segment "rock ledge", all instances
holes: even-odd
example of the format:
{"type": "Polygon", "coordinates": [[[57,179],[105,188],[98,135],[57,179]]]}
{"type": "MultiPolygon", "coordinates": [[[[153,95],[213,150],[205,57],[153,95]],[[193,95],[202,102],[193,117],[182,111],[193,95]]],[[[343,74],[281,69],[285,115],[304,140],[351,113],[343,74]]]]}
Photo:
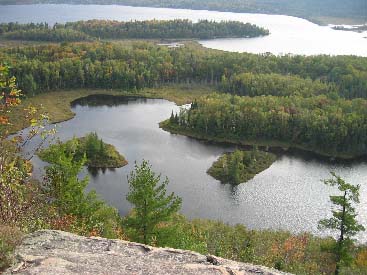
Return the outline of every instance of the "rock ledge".
{"type": "Polygon", "coordinates": [[[156,248],[140,244],[117,240],[111,240],[100,238],[87,238],[60,231],[41,230],[27,236],[16,250],[17,263],[5,272],[5,274],[43,274],[47,275],[60,274],[154,274],[176,275],[181,274],[222,274],[235,275],[240,274],[275,275],[286,274],[269,268],[231,261],[212,256],[206,256],[190,251],[165,248],[156,248]]]}

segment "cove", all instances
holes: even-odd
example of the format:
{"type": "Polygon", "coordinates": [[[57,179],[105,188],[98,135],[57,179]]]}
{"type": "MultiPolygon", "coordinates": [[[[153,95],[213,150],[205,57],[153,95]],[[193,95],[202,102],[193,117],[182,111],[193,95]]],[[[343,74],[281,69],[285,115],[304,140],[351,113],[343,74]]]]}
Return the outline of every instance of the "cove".
{"type": "MultiPolygon", "coordinates": [[[[190,218],[203,218],[223,221],[232,224],[241,223],[252,229],[288,230],[295,233],[306,231],[318,235],[324,234],[317,230],[317,221],[330,215],[329,195],[336,191],[322,184],[322,180],[330,177],[329,171],[334,171],[352,184],[361,184],[360,196],[362,201],[358,207],[359,221],[367,225],[367,183],[367,163],[363,161],[335,163],[326,161],[313,156],[289,152],[280,154],[276,162],[268,169],[257,175],[247,183],[236,186],[222,184],[208,175],[206,171],[221,154],[235,150],[235,146],[209,143],[178,135],[172,135],[160,129],[158,123],[168,118],[172,110],[176,111],[180,108],[168,100],[127,97],[92,96],[74,102],[72,109],[77,115],[71,120],[57,124],[58,131],[57,135],[63,142],[75,136],[80,137],[94,131],[107,143],[114,145],[118,151],[124,155],[129,162],[127,166],[117,169],[101,171],[84,171],[85,175],[89,174],[90,182],[88,189],[93,188],[111,205],[118,209],[121,215],[126,215],[131,208],[125,197],[128,191],[127,177],[134,165],[134,161],[140,162],[144,159],[149,160],[155,171],[170,179],[168,190],[174,192],[183,199],[182,213],[190,218]]],[[[41,173],[44,163],[35,157],[33,161],[36,175],[41,173]]],[[[365,232],[357,236],[360,242],[367,242],[367,233],[365,232]]]]}

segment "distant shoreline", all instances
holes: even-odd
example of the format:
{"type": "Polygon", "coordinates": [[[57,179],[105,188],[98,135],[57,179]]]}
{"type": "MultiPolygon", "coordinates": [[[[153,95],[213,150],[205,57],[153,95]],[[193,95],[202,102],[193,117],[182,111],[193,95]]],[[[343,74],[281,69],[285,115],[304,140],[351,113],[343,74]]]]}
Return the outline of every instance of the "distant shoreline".
{"type": "Polygon", "coordinates": [[[22,4],[22,0],[15,3],[10,4],[6,2],[0,0],[0,6],[32,5],[74,5],[83,6],[81,5],[89,6],[93,5],[100,6],[121,6],[141,8],[157,8],[181,10],[206,11],[221,12],[225,13],[252,14],[275,15],[279,15],[295,17],[299,18],[304,19],[313,23],[321,26],[336,25],[351,25],[349,26],[367,24],[367,18],[353,17],[345,17],[325,16],[321,15],[317,16],[307,15],[303,15],[295,13],[280,13],[263,10],[259,11],[254,11],[248,10],[248,11],[232,9],[214,9],[209,7],[206,9],[202,8],[188,7],[171,7],[167,6],[147,5],[135,5],[131,3],[127,4],[121,3],[110,3],[112,4],[104,3],[51,3],[53,2],[40,3],[40,1],[28,1],[22,4]]]}

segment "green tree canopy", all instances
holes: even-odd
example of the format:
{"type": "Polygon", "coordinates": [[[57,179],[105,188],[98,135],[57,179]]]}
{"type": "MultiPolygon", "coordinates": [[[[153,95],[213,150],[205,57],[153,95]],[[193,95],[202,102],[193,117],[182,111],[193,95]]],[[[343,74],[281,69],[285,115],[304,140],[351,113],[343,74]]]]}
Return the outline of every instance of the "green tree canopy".
{"type": "Polygon", "coordinates": [[[89,182],[88,178],[79,179],[79,175],[87,158],[76,158],[75,155],[77,152],[77,140],[75,139],[71,142],[75,145],[73,150],[70,144],[62,143],[58,146],[54,146],[48,160],[52,165],[46,168],[46,177],[45,188],[52,199],[52,203],[61,215],[71,215],[77,218],[80,228],[85,227],[85,234],[95,231],[101,236],[115,238],[120,222],[120,218],[115,208],[109,206],[99,198],[95,190],[88,192],[84,192],[89,182]]]}
{"type": "Polygon", "coordinates": [[[349,266],[353,258],[351,257],[350,252],[353,241],[352,237],[356,235],[359,232],[365,230],[363,226],[357,222],[356,217],[357,215],[352,203],[359,203],[359,185],[355,186],[346,182],[339,176],[332,172],[332,178],[324,181],[325,184],[332,186],[336,186],[343,194],[335,196],[330,196],[331,201],[335,207],[332,211],[332,217],[328,219],[324,219],[319,222],[319,227],[327,229],[336,230],[339,232],[339,237],[335,248],[336,260],[337,265],[336,266],[335,274],[339,274],[340,266],[349,266]]]}
{"type": "Polygon", "coordinates": [[[173,215],[180,209],[182,200],[173,193],[166,195],[166,188],[169,182],[167,177],[162,183],[160,175],[156,175],[148,161],[143,160],[142,165],[135,164],[135,169],[130,174],[128,181],[130,185],[130,190],[127,196],[127,200],[134,205],[134,212],[126,218],[126,226],[134,231],[136,240],[148,244],[150,238],[154,236],[157,232],[157,227],[159,223],[169,221],[173,215]]]}

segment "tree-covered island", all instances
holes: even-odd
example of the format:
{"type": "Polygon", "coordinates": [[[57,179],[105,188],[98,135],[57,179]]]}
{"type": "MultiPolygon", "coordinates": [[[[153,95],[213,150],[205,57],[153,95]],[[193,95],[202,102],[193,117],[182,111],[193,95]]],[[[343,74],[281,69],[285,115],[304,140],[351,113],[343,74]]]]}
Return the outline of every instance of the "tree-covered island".
{"type": "Polygon", "coordinates": [[[270,167],[272,163],[276,160],[276,156],[274,154],[258,150],[255,146],[254,149],[250,151],[246,151],[236,150],[234,152],[228,153],[223,154],[218,160],[214,162],[212,166],[208,169],[207,173],[216,179],[224,183],[238,184],[246,182],[253,178],[257,174],[265,170],[270,167]]]}
{"type": "Polygon", "coordinates": [[[52,145],[47,148],[40,151],[38,155],[42,160],[50,163],[54,163],[54,156],[57,156],[54,151],[64,151],[66,156],[71,156],[75,159],[72,161],[82,161],[85,157],[85,164],[90,168],[119,168],[124,166],[128,163],[124,157],[119,153],[113,145],[107,144],[100,139],[96,133],[91,133],[86,136],[81,138],[74,138],[70,140],[63,143],[61,142],[52,145]]]}

